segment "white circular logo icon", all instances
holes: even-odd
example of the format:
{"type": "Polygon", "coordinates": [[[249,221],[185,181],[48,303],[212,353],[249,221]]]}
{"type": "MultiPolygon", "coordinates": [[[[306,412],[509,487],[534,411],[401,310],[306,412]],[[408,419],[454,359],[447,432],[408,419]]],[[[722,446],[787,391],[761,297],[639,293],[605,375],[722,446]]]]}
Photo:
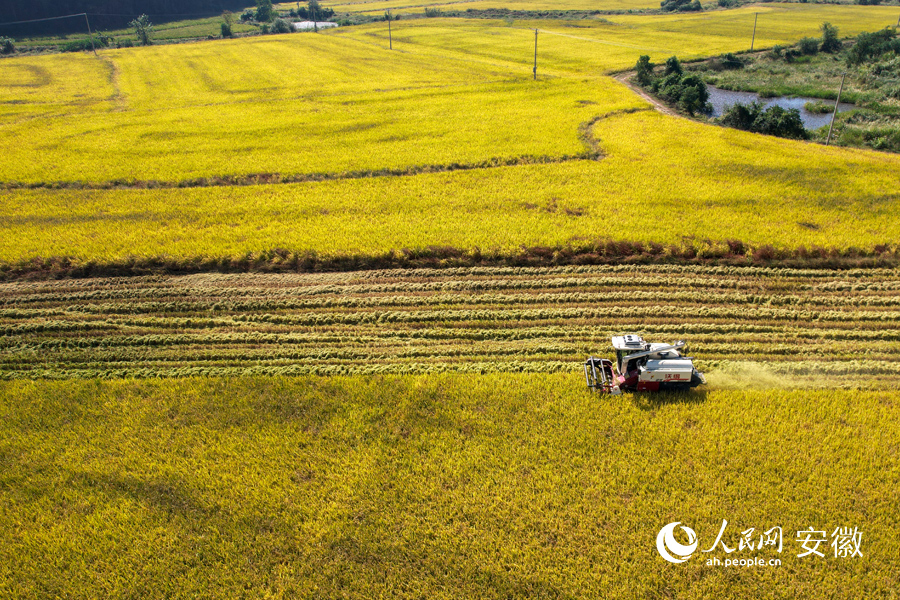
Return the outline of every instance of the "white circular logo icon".
{"type": "Polygon", "coordinates": [[[674,537],[674,529],[682,522],[673,522],[663,527],[659,532],[656,540],[658,553],[666,560],[673,563],[682,563],[687,561],[696,549],[698,544],[695,532],[689,527],[682,525],[681,529],[685,532],[688,537],[688,545],[681,545],[674,537]]]}

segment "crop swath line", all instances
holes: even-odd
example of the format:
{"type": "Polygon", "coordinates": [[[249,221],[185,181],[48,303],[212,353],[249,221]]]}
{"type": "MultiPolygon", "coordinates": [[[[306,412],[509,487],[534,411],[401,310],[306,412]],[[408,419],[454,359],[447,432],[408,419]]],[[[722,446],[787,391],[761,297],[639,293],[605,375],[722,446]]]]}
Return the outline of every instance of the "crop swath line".
{"type": "Polygon", "coordinates": [[[727,368],[736,361],[765,362],[772,370],[809,383],[817,372],[823,385],[868,383],[868,374],[878,373],[877,384],[886,386],[900,383],[900,314],[895,271],[887,269],[841,271],[671,265],[538,268],[411,269],[319,274],[201,275],[0,283],[0,378],[133,377],[205,375],[527,371],[576,371],[586,354],[604,354],[610,335],[635,330],[656,339],[685,338],[705,369],[727,368]]]}

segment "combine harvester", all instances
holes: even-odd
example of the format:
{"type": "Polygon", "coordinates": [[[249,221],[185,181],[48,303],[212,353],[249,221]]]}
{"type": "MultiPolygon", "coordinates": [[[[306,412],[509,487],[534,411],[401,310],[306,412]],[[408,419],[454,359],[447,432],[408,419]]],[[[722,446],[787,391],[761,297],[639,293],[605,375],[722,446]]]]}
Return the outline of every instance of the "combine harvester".
{"type": "Polygon", "coordinates": [[[601,392],[617,395],[625,391],[649,391],[686,390],[706,383],[704,376],[695,369],[691,357],[683,356],[678,350],[685,346],[685,342],[679,341],[672,344],[646,343],[641,336],[634,334],[612,337],[612,345],[616,352],[616,364],[608,359],[589,357],[583,365],[588,388],[601,392]]]}

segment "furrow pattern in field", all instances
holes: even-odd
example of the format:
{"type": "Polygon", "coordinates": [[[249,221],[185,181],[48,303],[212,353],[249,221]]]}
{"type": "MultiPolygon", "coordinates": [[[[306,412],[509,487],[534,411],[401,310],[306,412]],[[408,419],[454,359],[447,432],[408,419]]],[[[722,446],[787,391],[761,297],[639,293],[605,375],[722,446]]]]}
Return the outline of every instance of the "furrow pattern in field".
{"type": "Polygon", "coordinates": [[[133,377],[205,374],[531,371],[578,370],[585,354],[607,354],[609,335],[636,330],[655,340],[686,339],[702,367],[713,371],[746,361],[767,364],[770,370],[812,380],[892,385],[900,381],[900,277],[891,269],[839,271],[662,265],[540,268],[415,269],[337,273],[158,276],[8,283],[0,285],[0,378],[133,377]]]}

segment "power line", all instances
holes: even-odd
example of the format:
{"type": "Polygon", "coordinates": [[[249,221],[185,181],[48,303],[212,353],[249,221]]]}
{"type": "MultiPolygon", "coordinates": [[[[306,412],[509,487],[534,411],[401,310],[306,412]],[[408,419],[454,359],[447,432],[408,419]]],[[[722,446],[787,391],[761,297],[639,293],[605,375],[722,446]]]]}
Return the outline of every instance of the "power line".
{"type": "MultiPolygon", "coordinates": [[[[85,15],[99,17],[127,17],[134,18],[135,14],[105,13],[79,13],[77,14],[28,20],[12,22],[0,23],[0,26],[11,25],[25,24],[64,19],[76,17],[81,17],[85,15]]],[[[146,15],[149,17],[213,17],[217,15],[207,13],[156,13],[146,15]]]]}
{"type": "MultiPolygon", "coordinates": [[[[147,14],[148,17],[169,17],[173,16],[198,17],[203,17],[218,16],[218,14],[212,14],[209,12],[205,13],[141,13],[143,14],[147,14]]],[[[135,16],[132,14],[106,13],[88,13],[92,16],[108,16],[131,17],[135,16]]]]}
{"type": "Polygon", "coordinates": [[[87,13],[80,13],[76,14],[63,16],[45,18],[14,22],[0,23],[0,26],[7,25],[12,25],[32,23],[45,21],[65,19],[67,18],[82,17],[87,13]]]}

